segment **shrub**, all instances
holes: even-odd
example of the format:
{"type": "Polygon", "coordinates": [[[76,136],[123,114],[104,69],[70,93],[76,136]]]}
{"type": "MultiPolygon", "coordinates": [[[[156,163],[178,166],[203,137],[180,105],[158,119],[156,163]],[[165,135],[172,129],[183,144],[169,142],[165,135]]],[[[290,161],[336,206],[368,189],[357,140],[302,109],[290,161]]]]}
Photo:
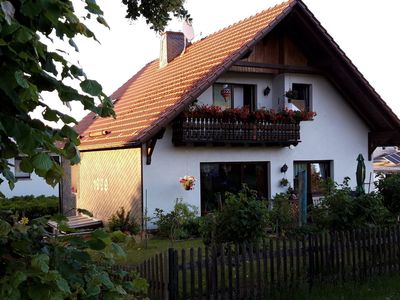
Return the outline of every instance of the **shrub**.
{"type": "Polygon", "coordinates": [[[140,226],[135,220],[134,216],[132,214],[131,216],[131,211],[125,212],[125,209],[122,207],[120,207],[115,214],[112,215],[108,220],[108,227],[110,231],[117,231],[128,232],[133,235],[137,235],[140,231],[141,230],[140,226]]]}
{"type": "Polygon", "coordinates": [[[110,235],[101,229],[95,231],[85,239],[79,237],[57,238],[50,236],[43,238],[46,234],[44,227],[46,220],[40,221],[34,221],[32,225],[28,226],[18,223],[13,226],[0,218],[0,299],[142,299],[147,289],[147,282],[133,273],[133,280],[126,277],[127,273],[114,268],[114,257],[124,256],[123,250],[111,241],[110,235]],[[101,262],[94,261],[93,257],[97,257],[101,262]]]}
{"type": "Polygon", "coordinates": [[[29,220],[48,215],[52,215],[58,213],[59,198],[55,196],[46,196],[42,195],[37,197],[31,195],[29,196],[22,196],[14,197],[7,199],[0,199],[0,214],[3,218],[7,218],[8,215],[15,215],[27,217],[29,220]]]}
{"type": "Polygon", "coordinates": [[[393,219],[390,213],[383,204],[383,199],[381,195],[374,193],[364,194],[357,196],[351,190],[348,184],[347,177],[342,184],[328,184],[325,186],[330,188],[325,190],[325,196],[320,205],[311,209],[310,214],[313,223],[321,229],[337,230],[357,228],[365,226],[371,226],[389,224],[393,219]]]}
{"type": "Polygon", "coordinates": [[[265,202],[257,198],[257,192],[249,189],[245,184],[237,194],[226,192],[225,203],[220,211],[216,211],[202,219],[201,230],[202,236],[205,243],[213,242],[217,243],[232,242],[255,241],[261,238],[265,235],[265,231],[268,224],[268,209],[265,202]]]}
{"type": "Polygon", "coordinates": [[[155,215],[156,221],[154,222],[158,229],[158,233],[160,236],[167,237],[172,241],[182,239],[186,239],[190,237],[198,236],[199,232],[199,224],[197,208],[181,201],[177,201],[172,211],[168,213],[164,213],[162,209],[157,208],[155,211],[155,215]]]}
{"type": "Polygon", "coordinates": [[[280,235],[283,234],[290,229],[293,229],[297,225],[298,221],[297,219],[298,215],[297,213],[298,207],[297,203],[295,203],[290,199],[291,195],[290,193],[280,193],[275,195],[271,202],[272,202],[272,208],[269,213],[270,218],[270,222],[274,231],[280,235]]]}
{"type": "Polygon", "coordinates": [[[400,215],[400,174],[394,174],[392,175],[380,176],[377,183],[377,187],[379,192],[383,197],[383,202],[386,208],[393,214],[397,217],[400,215]]]}

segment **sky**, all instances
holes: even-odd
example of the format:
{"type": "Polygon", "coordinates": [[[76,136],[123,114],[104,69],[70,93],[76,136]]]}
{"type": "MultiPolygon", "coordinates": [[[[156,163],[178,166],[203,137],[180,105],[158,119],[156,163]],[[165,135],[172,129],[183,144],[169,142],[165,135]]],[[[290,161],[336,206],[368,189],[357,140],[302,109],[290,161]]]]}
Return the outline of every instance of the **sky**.
{"type": "MultiPolygon", "coordinates": [[[[398,91],[400,64],[400,18],[398,14],[400,6],[400,0],[303,0],[314,15],[369,82],[399,117],[400,115],[400,95],[398,91]]],[[[159,57],[159,35],[150,29],[142,18],[133,22],[125,18],[125,7],[117,0],[98,0],[111,30],[93,23],[88,26],[94,31],[101,44],[81,38],[76,41],[79,48],[79,54],[71,53],[72,60],[77,59],[89,78],[94,79],[101,83],[106,94],[110,94],[125,82],[138,71],[148,62],[159,57]]],[[[193,18],[193,26],[195,33],[195,40],[201,38],[276,4],[281,4],[282,0],[186,0],[185,6],[193,18]]],[[[71,113],[79,121],[86,113],[81,107],[74,105],[71,113]]],[[[182,22],[178,20],[172,20],[166,30],[182,30],[182,22]]]]}

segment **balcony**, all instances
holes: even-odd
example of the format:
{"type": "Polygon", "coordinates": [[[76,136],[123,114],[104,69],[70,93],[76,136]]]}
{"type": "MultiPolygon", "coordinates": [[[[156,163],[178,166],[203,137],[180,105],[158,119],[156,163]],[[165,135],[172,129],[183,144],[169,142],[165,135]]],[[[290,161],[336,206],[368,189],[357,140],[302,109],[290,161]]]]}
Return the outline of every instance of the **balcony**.
{"type": "Polygon", "coordinates": [[[173,125],[173,134],[172,141],[175,146],[179,146],[188,144],[201,145],[211,144],[216,145],[232,144],[239,145],[253,144],[258,145],[284,146],[297,145],[300,141],[300,125],[297,123],[274,123],[263,120],[246,121],[236,120],[228,120],[219,118],[207,117],[183,117],[177,119],[173,125]]]}

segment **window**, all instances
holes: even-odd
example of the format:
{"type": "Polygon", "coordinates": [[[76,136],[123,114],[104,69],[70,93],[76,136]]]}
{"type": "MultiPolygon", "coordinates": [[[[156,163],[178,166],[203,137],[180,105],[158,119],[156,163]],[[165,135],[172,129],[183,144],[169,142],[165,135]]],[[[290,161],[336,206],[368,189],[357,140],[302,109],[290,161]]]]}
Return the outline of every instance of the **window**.
{"type": "Polygon", "coordinates": [[[296,98],[294,99],[288,99],[288,102],[292,104],[292,109],[294,110],[307,111],[311,111],[311,85],[309,84],[303,84],[293,83],[292,85],[292,89],[296,94],[296,98]]]}
{"type": "Polygon", "coordinates": [[[200,163],[201,181],[201,207],[202,213],[216,209],[224,203],[225,192],[229,192],[236,193],[242,188],[242,184],[246,184],[249,188],[257,191],[260,198],[268,198],[268,162],[222,162],[220,163],[200,163]]]}
{"type": "Polygon", "coordinates": [[[239,84],[227,84],[217,83],[213,85],[213,105],[222,107],[223,109],[232,108],[239,108],[244,106],[248,106],[252,110],[256,110],[255,85],[239,84]],[[224,91],[225,93],[225,97],[223,97],[224,91]]]}
{"type": "Polygon", "coordinates": [[[294,189],[297,196],[299,200],[300,218],[301,223],[304,224],[307,222],[307,208],[311,206],[316,206],[320,204],[321,199],[323,195],[323,181],[331,177],[331,161],[308,161],[304,162],[294,162],[294,189]]]}
{"type": "Polygon", "coordinates": [[[20,165],[22,160],[22,158],[15,158],[15,162],[14,167],[15,165],[15,172],[14,172],[16,179],[30,179],[32,174],[24,172],[20,169],[20,165]]]}

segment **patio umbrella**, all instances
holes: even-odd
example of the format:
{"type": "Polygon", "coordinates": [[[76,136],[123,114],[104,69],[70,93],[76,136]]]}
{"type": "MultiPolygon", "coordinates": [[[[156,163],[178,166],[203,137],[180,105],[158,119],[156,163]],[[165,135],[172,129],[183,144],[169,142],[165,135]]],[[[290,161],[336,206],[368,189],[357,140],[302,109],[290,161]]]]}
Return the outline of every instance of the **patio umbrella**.
{"type": "Polygon", "coordinates": [[[357,195],[359,195],[365,193],[364,187],[364,183],[366,174],[366,168],[364,163],[364,159],[362,155],[363,154],[359,154],[357,158],[358,163],[357,164],[356,176],[357,184],[356,191],[357,195]]]}

